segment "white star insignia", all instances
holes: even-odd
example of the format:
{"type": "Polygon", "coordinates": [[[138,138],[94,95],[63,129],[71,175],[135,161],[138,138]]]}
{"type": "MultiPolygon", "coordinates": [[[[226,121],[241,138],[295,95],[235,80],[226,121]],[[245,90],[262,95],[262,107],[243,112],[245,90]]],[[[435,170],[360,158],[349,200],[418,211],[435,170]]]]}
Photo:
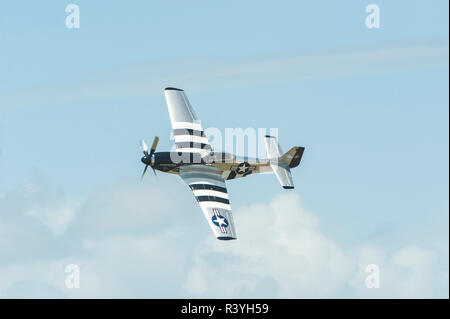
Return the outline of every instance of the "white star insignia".
{"type": "Polygon", "coordinates": [[[219,225],[220,226],[222,226],[224,223],[226,226],[226,223],[224,218],[221,218],[217,216],[216,221],[219,225]]]}
{"type": "Polygon", "coordinates": [[[242,166],[238,167],[238,171],[241,173],[247,172],[246,171],[249,166],[247,163],[243,163],[242,166]]]}

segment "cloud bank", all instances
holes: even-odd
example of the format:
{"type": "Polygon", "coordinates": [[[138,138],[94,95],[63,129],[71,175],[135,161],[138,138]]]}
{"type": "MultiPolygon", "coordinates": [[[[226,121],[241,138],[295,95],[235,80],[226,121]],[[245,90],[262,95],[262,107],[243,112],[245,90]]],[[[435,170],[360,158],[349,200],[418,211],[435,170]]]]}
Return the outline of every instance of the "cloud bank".
{"type": "MultiPolygon", "coordinates": [[[[133,180],[123,180],[98,189],[85,200],[77,201],[66,197],[59,188],[39,178],[11,190],[0,199],[0,296],[4,298],[17,297],[96,298],[182,298],[186,297],[299,298],[410,298],[433,297],[448,298],[448,261],[440,251],[415,245],[407,245],[393,252],[386,248],[362,242],[358,247],[343,247],[320,230],[320,217],[302,206],[301,198],[295,193],[276,195],[267,202],[253,204],[246,207],[234,207],[234,213],[239,239],[232,242],[222,242],[215,239],[189,191],[180,180],[162,177],[157,181],[151,180],[141,184],[133,180]],[[65,285],[67,264],[77,264],[80,268],[80,289],[68,289],[65,285]],[[380,267],[380,288],[366,289],[366,266],[375,263],[380,267]]],[[[440,239],[447,242],[444,246],[448,252],[448,239],[444,233],[440,239]]]]}

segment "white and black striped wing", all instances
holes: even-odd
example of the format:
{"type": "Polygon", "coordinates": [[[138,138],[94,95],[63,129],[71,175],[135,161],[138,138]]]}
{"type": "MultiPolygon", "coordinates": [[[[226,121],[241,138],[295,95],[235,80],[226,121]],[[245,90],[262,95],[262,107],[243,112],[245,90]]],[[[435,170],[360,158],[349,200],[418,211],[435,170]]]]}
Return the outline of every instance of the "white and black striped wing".
{"type": "Polygon", "coordinates": [[[195,112],[190,104],[184,91],[176,88],[165,88],[165,94],[167,103],[173,132],[176,146],[176,151],[181,152],[201,152],[207,150],[211,150],[210,144],[204,132],[200,122],[195,112]]]}
{"type": "Polygon", "coordinates": [[[180,176],[188,185],[192,191],[202,210],[211,228],[218,239],[225,240],[229,240],[237,238],[227,191],[225,181],[222,176],[222,171],[212,166],[200,165],[186,165],[180,167],[180,176]]]}

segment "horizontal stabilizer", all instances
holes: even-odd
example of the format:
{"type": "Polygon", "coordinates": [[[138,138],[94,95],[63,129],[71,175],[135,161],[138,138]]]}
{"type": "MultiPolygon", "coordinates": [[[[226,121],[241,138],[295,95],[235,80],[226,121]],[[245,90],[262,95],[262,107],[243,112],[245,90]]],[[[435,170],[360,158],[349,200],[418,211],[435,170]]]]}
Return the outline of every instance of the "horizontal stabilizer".
{"type": "Polygon", "coordinates": [[[269,161],[271,167],[282,187],[286,189],[290,189],[294,188],[292,177],[290,170],[289,162],[287,157],[282,156],[282,152],[281,148],[278,143],[277,138],[273,136],[265,136],[265,142],[266,150],[269,161]]]}

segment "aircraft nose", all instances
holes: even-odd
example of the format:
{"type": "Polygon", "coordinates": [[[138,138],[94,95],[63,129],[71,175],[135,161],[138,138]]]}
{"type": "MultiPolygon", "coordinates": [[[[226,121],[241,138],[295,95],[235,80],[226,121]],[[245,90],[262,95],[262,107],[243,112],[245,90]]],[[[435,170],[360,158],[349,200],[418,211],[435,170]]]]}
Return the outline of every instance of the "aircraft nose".
{"type": "Polygon", "coordinates": [[[154,156],[150,157],[151,156],[144,156],[140,159],[142,160],[140,161],[146,165],[148,165],[152,166],[156,163],[155,162],[154,156]]]}

